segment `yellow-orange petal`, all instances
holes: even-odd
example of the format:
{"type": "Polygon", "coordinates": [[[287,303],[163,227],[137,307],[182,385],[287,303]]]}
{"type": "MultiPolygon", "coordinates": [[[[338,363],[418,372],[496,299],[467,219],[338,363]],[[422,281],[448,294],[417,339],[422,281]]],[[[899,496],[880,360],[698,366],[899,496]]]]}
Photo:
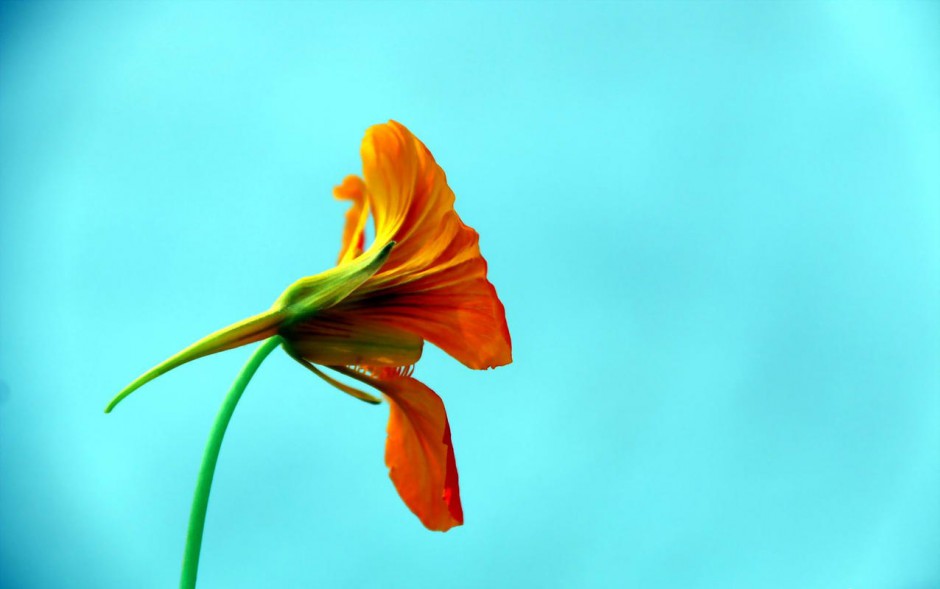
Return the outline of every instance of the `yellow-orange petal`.
{"type": "Polygon", "coordinates": [[[409,377],[396,377],[389,380],[383,380],[379,386],[389,401],[390,409],[385,457],[391,479],[403,501],[428,529],[442,532],[464,523],[459,491],[459,483],[449,424],[443,403],[435,393],[421,382],[409,377]]]}
{"type": "Polygon", "coordinates": [[[402,125],[393,121],[369,129],[361,147],[366,198],[375,220],[376,244],[395,240],[396,247],[380,270],[345,301],[342,307],[352,309],[365,321],[420,335],[471,368],[487,368],[511,363],[511,343],[503,306],[486,277],[487,267],[479,249],[477,232],[463,223],[454,210],[454,194],[447,183],[445,174],[426,147],[402,125]]]}
{"type": "Polygon", "coordinates": [[[434,264],[442,251],[447,248],[461,228],[474,235],[473,230],[465,227],[453,213],[455,197],[447,183],[445,173],[436,163],[429,150],[404,126],[394,121],[385,124],[375,125],[367,130],[361,149],[363,172],[367,195],[375,221],[376,243],[396,241],[399,249],[388,259],[388,270],[402,274],[426,268],[434,264]],[[444,219],[452,213],[455,219],[444,219]]]}
{"type": "MultiPolygon", "coordinates": [[[[371,324],[407,333],[417,334],[440,348],[470,368],[482,369],[505,365],[512,361],[511,341],[502,306],[492,285],[478,274],[474,276],[473,267],[484,264],[480,259],[429,277],[398,286],[392,291],[384,290],[372,300],[381,300],[380,304],[364,305],[357,312],[357,321],[361,324],[371,324]]],[[[354,293],[350,304],[369,301],[369,295],[354,293]]]]}
{"type": "Polygon", "coordinates": [[[341,185],[335,187],[333,191],[334,197],[340,200],[352,200],[352,205],[345,215],[345,223],[340,251],[338,258],[338,264],[350,261],[362,253],[364,246],[365,227],[368,217],[368,210],[365,197],[365,185],[359,177],[352,175],[346,177],[341,185]]]}

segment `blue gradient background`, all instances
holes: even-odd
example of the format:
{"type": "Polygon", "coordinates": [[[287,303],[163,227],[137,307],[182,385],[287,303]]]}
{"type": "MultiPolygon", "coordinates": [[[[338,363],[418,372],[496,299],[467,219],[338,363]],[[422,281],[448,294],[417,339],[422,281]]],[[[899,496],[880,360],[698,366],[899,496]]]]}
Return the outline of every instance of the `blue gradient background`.
{"type": "Polygon", "coordinates": [[[477,229],[513,333],[515,363],[495,371],[473,372],[431,348],[416,372],[448,403],[468,523],[444,535],[425,531],[395,495],[382,462],[387,407],[370,407],[339,394],[278,353],[263,366],[239,407],[224,446],[209,511],[200,587],[553,587],[940,588],[940,26],[938,3],[326,4],[4,3],[0,18],[0,583],[4,588],[159,588],[175,586],[195,475],[208,428],[225,391],[250,350],[240,349],[186,366],[147,386],[106,417],[105,402],[138,373],[210,331],[267,307],[288,283],[334,264],[345,206],[331,199],[331,186],[360,169],[358,146],[366,126],[395,117],[425,141],[449,175],[463,220],[477,229]]]}

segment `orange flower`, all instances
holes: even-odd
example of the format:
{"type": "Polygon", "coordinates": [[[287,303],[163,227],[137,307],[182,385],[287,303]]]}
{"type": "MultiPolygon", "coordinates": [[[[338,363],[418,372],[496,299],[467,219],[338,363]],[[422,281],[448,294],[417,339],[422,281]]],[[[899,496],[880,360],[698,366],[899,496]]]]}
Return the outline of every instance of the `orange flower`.
{"type": "Polygon", "coordinates": [[[368,129],[362,145],[363,177],[349,176],[333,190],[336,198],[353,201],[348,212],[337,266],[325,273],[301,279],[289,287],[267,312],[238,323],[204,338],[141,376],[114,398],[106,411],[141,385],[190,360],[278,335],[289,355],[332,385],[366,402],[377,403],[379,399],[329,377],[315,365],[325,366],[379,390],[391,404],[385,459],[393,482],[405,503],[429,529],[444,531],[463,522],[456,466],[449,425],[442,401],[430,388],[410,376],[427,340],[472,369],[484,369],[511,363],[511,342],[502,305],[486,276],[487,266],[479,250],[477,232],[463,224],[453,208],[454,195],[428,149],[402,125],[393,121],[368,129]],[[375,239],[366,249],[365,230],[370,215],[374,219],[375,239]]]}

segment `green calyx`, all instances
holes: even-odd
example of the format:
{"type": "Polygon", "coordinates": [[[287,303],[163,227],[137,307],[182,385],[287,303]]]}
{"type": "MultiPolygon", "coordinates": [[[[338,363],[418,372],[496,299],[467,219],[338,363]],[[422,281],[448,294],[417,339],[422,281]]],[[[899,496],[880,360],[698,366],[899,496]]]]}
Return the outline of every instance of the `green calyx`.
{"type": "Polygon", "coordinates": [[[339,303],[357,289],[380,269],[387,259],[396,242],[392,241],[380,249],[372,248],[351,262],[333,268],[325,272],[313,276],[302,278],[291,285],[280,295],[273,308],[280,309],[284,315],[284,327],[310,318],[320,310],[329,308],[339,303]]]}
{"type": "Polygon", "coordinates": [[[388,258],[396,242],[390,242],[381,248],[374,248],[352,261],[317,275],[303,278],[289,286],[268,311],[236,323],[206,336],[144,373],[119,392],[106,406],[105,412],[109,413],[120,401],[145,384],[177,367],[199,358],[266,339],[280,333],[283,328],[311,318],[319,311],[336,305],[351,294],[379,270],[388,258]]]}

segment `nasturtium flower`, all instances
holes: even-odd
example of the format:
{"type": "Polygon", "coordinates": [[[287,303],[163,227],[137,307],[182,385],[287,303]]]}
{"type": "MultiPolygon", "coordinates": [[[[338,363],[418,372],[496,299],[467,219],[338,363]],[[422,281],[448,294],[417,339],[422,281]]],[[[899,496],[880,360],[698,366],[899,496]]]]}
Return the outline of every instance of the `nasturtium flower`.
{"type": "Polygon", "coordinates": [[[390,402],[385,459],[391,478],[402,499],[428,529],[444,531],[463,522],[456,465],[449,424],[441,398],[411,375],[427,340],[470,368],[485,369],[511,363],[511,342],[503,307],[487,277],[487,265],[479,250],[477,233],[463,223],[454,210],[454,196],[443,171],[424,144],[400,123],[392,121],[369,128],[361,146],[363,177],[349,176],[333,190],[335,198],[350,201],[337,266],[325,272],[301,279],[288,287],[269,310],[209,335],[139,377],[113,399],[105,411],[145,383],[191,360],[279,335],[284,350],[298,362],[340,390],[368,403],[379,403],[379,398],[332,378],[317,366],[324,366],[377,390],[390,402]],[[375,238],[366,248],[366,227],[372,218],[375,238]]]}

